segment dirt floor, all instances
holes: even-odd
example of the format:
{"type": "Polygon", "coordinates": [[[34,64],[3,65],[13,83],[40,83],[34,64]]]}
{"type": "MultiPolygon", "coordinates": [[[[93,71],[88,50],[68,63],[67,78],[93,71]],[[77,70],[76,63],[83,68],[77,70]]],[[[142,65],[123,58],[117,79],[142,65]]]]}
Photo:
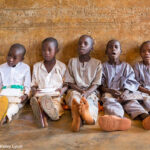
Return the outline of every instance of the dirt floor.
{"type": "Polygon", "coordinates": [[[143,129],[140,121],[132,121],[132,128],[127,131],[107,132],[101,131],[98,124],[89,126],[90,125],[84,125],[81,129],[81,131],[77,133],[73,133],[71,130],[71,116],[70,111],[65,111],[65,113],[59,121],[53,121],[49,120],[49,127],[47,128],[41,129],[36,126],[31,109],[28,104],[25,108],[23,108],[10,124],[4,125],[0,130],[0,149],[6,149],[41,150],[72,150],[76,149],[89,150],[142,150],[150,150],[150,132],[143,129]]]}

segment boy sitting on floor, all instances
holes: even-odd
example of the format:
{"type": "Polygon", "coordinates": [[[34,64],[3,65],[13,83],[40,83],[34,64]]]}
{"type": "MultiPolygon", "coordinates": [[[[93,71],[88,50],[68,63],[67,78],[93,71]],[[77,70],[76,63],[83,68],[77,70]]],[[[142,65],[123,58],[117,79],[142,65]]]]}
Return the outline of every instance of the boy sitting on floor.
{"type": "MultiPolygon", "coordinates": [[[[105,114],[104,116],[100,116],[99,120],[99,124],[102,130],[107,131],[126,130],[130,128],[131,126],[131,122],[128,118],[124,118],[124,110],[130,115],[133,120],[139,116],[143,117],[143,115],[148,114],[146,110],[143,107],[137,100],[137,99],[141,98],[141,94],[136,94],[139,87],[139,83],[135,80],[135,75],[133,70],[129,64],[120,61],[121,47],[120,42],[116,40],[112,40],[107,43],[106,49],[106,53],[107,55],[109,60],[103,64],[102,87],[103,92],[105,92],[102,99],[104,108],[105,114]]],[[[144,124],[143,127],[149,126],[150,128],[150,117],[147,115],[143,121],[144,124]]]]}
{"type": "Polygon", "coordinates": [[[12,116],[18,113],[19,109],[23,107],[25,103],[29,96],[30,90],[31,77],[30,72],[30,67],[26,64],[22,62],[24,59],[24,55],[25,57],[26,50],[24,46],[20,44],[13,44],[10,48],[7,57],[7,63],[0,65],[0,86],[1,90],[0,95],[4,95],[8,97],[7,98],[1,97],[3,99],[0,99],[0,118],[1,124],[6,123],[4,122],[9,121],[9,123],[12,119],[12,116]],[[9,104],[8,102],[9,100],[9,104]]]}
{"type": "Polygon", "coordinates": [[[42,127],[46,127],[48,126],[47,119],[45,114],[46,114],[53,120],[58,120],[63,113],[64,112],[62,107],[61,104],[62,97],[64,93],[67,89],[67,85],[63,85],[64,75],[66,71],[66,65],[58,60],[56,58],[56,54],[57,54],[59,50],[58,48],[58,44],[57,40],[51,37],[45,39],[42,43],[42,54],[44,61],[39,62],[34,65],[33,69],[32,82],[31,84],[32,88],[31,87],[33,97],[31,99],[31,106],[35,117],[39,126],[42,127]]]}
{"type": "Polygon", "coordinates": [[[140,47],[140,54],[143,60],[135,64],[134,68],[136,80],[140,83],[139,90],[142,97],[139,101],[141,104],[145,109],[145,113],[137,117],[139,118],[136,119],[139,119],[144,122],[142,122],[145,129],[150,130],[150,116],[149,118],[150,110],[150,41],[147,41],[143,43],[142,44],[140,47]]]}
{"type": "Polygon", "coordinates": [[[89,124],[91,125],[96,123],[98,115],[98,99],[99,101],[98,95],[96,91],[98,87],[101,83],[101,78],[102,68],[101,63],[98,59],[91,58],[90,54],[93,49],[93,46],[94,42],[92,37],[87,35],[83,35],[79,38],[78,45],[78,51],[79,57],[75,58],[72,58],[69,62],[68,66],[68,70],[66,73],[65,81],[71,89],[71,90],[68,91],[66,98],[66,102],[69,106],[71,109],[73,121],[72,122],[72,129],[75,133],[76,132],[80,130],[80,126],[83,120],[86,124],[89,124]]]}

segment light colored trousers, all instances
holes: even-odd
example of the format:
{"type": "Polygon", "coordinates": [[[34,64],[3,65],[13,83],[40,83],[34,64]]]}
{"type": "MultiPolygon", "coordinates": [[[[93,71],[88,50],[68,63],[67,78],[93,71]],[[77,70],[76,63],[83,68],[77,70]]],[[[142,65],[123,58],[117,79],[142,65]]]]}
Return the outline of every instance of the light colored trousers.
{"type": "MultiPolygon", "coordinates": [[[[93,92],[90,96],[86,97],[88,98],[86,99],[89,105],[89,111],[91,116],[95,122],[97,121],[98,113],[98,102],[99,98],[97,96],[95,92],[93,92]]],[[[76,99],[76,100],[79,104],[82,97],[82,95],[77,91],[73,90],[69,90],[65,99],[68,106],[71,108],[72,104],[72,100],[75,99],[76,99]]]]}
{"type": "Polygon", "coordinates": [[[130,115],[132,119],[134,119],[139,115],[143,113],[149,114],[148,113],[150,110],[150,96],[147,94],[138,91],[131,94],[125,95],[126,98],[128,98],[124,101],[129,101],[123,105],[122,105],[118,102],[117,102],[116,98],[113,97],[110,93],[106,93],[102,96],[102,100],[105,114],[110,115],[115,115],[122,118],[124,117],[124,110],[130,115]],[[138,100],[141,100],[142,102],[142,104],[140,104],[138,100]],[[130,100],[127,100],[128,99],[130,100]]]}
{"type": "MultiPolygon", "coordinates": [[[[9,102],[7,113],[7,115],[9,122],[11,121],[13,116],[18,113],[20,109],[25,105],[23,104],[19,103],[21,104],[9,102]]],[[[12,102],[14,98],[16,99],[20,99],[20,97],[9,97],[10,101],[12,98],[12,102]]]]}
{"type": "MultiPolygon", "coordinates": [[[[55,107],[59,114],[59,116],[62,116],[64,113],[64,111],[61,104],[62,103],[62,99],[64,98],[60,97],[51,97],[51,99],[50,99],[53,103],[54,107],[55,107]]],[[[39,97],[35,97],[37,98],[39,102],[41,101],[42,97],[45,97],[43,96],[39,97]]],[[[45,96],[46,96],[46,95],[45,94],[45,96]]]]}

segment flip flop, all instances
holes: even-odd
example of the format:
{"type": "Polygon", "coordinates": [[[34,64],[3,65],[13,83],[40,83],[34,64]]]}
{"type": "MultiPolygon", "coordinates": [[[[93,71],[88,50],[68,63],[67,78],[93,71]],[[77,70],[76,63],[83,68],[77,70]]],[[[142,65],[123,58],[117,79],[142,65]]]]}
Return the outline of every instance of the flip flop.
{"type": "Polygon", "coordinates": [[[45,127],[44,120],[40,106],[39,102],[38,101],[35,97],[32,97],[30,101],[31,109],[32,107],[33,114],[39,127],[45,128],[43,127],[45,127]]]}
{"type": "Polygon", "coordinates": [[[52,101],[52,98],[49,96],[43,96],[41,99],[40,103],[42,108],[47,115],[53,120],[58,120],[59,118],[59,114],[52,101]]]}
{"type": "Polygon", "coordinates": [[[8,104],[8,98],[5,96],[1,96],[0,99],[0,124],[2,125],[3,124],[3,120],[4,120],[7,114],[8,104]]]}

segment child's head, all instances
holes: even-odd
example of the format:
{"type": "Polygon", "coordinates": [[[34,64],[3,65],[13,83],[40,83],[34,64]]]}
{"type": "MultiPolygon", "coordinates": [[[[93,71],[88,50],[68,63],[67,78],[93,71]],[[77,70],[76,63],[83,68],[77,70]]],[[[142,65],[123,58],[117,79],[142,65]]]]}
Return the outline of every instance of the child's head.
{"type": "Polygon", "coordinates": [[[78,51],[79,55],[83,55],[90,54],[90,53],[93,49],[94,41],[92,37],[88,35],[83,35],[79,38],[78,45],[78,51]]]}
{"type": "Polygon", "coordinates": [[[59,50],[58,47],[58,43],[56,39],[51,37],[47,38],[42,41],[42,54],[45,61],[50,61],[54,59],[56,55],[56,54],[59,50]]]}
{"type": "Polygon", "coordinates": [[[119,58],[122,51],[121,48],[120,42],[117,40],[112,40],[108,41],[108,42],[106,46],[106,49],[105,53],[106,53],[109,59],[114,60],[119,58]]]}
{"type": "Polygon", "coordinates": [[[146,62],[150,61],[150,41],[146,41],[142,43],[140,47],[140,54],[144,62],[146,62]]]}
{"type": "Polygon", "coordinates": [[[26,50],[24,46],[20,44],[16,43],[17,44],[13,44],[10,48],[7,56],[7,64],[11,67],[15,67],[19,62],[23,61],[25,53],[26,53],[26,50]]]}

